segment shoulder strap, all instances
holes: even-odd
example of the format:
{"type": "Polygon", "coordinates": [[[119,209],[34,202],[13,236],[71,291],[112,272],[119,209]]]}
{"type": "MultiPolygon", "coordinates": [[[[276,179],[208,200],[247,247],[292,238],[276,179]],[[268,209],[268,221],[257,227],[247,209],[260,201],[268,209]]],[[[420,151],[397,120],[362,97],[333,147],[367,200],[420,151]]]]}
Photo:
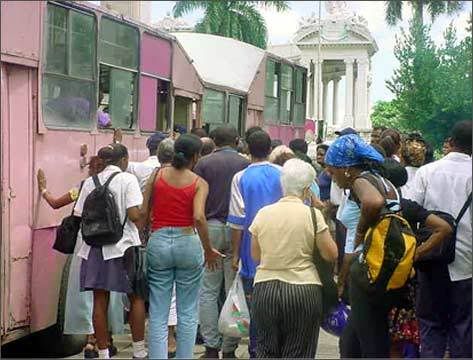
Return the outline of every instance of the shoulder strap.
{"type": "Polygon", "coordinates": [[[111,174],[107,180],[104,185],[104,188],[108,188],[109,185],[112,180],[116,175],[122,173],[120,172],[115,172],[111,174]]]}
{"type": "Polygon", "coordinates": [[[100,187],[101,185],[99,180],[98,175],[93,175],[92,178],[95,185],[95,187],[100,187]]]}
{"type": "Polygon", "coordinates": [[[84,180],[82,180],[80,184],[80,185],[77,198],[76,199],[72,208],[71,215],[75,214],[74,213],[74,210],[80,195],[84,182],[84,180]]]}
{"type": "Polygon", "coordinates": [[[314,232],[314,253],[317,252],[317,247],[316,240],[318,227],[317,226],[317,222],[315,210],[312,206],[310,208],[311,218],[313,226],[314,232]]]}
{"type": "Polygon", "coordinates": [[[467,210],[467,209],[470,205],[472,201],[472,194],[470,191],[470,193],[460,212],[456,220],[457,225],[458,224],[464,215],[467,210]]]}

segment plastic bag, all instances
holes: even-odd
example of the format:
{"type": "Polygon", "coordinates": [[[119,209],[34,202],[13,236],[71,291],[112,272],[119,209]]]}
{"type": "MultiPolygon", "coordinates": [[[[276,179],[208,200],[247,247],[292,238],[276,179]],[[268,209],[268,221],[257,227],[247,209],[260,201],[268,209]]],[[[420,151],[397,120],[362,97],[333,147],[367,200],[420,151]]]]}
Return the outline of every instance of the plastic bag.
{"type": "Polygon", "coordinates": [[[351,310],[341,301],[336,308],[327,316],[324,319],[321,325],[322,329],[323,329],[328,333],[338,337],[342,335],[343,330],[347,324],[348,317],[351,310]]]}
{"type": "Polygon", "coordinates": [[[221,311],[218,323],[219,332],[226,336],[238,338],[249,336],[250,317],[249,310],[246,301],[242,281],[239,275],[237,275],[234,281],[221,311]]]}

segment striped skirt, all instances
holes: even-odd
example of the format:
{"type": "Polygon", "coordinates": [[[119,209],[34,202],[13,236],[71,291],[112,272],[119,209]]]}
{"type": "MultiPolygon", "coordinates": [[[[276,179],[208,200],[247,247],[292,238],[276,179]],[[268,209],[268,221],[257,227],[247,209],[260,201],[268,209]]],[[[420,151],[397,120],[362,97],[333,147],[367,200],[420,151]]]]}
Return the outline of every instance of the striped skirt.
{"type": "Polygon", "coordinates": [[[256,350],[258,358],[314,358],[316,353],[322,309],[322,296],[321,287],[315,284],[299,285],[291,284],[276,280],[272,280],[255,284],[252,300],[251,321],[255,323],[256,329],[256,350]]]}

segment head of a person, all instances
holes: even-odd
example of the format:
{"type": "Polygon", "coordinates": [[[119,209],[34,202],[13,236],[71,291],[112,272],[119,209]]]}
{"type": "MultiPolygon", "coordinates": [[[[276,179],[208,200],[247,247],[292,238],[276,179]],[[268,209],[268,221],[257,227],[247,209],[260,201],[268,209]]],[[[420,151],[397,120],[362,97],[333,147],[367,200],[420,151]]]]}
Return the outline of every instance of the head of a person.
{"type": "Polygon", "coordinates": [[[230,125],[226,126],[222,126],[218,127],[211,132],[211,136],[217,148],[225,147],[229,147],[236,148],[239,143],[239,135],[235,127],[230,125]]]}
{"type": "Polygon", "coordinates": [[[122,171],[126,171],[128,164],[129,157],[127,148],[123,145],[118,143],[113,143],[101,148],[98,152],[98,157],[104,162],[104,166],[108,166],[113,165],[119,167],[122,171]]]}
{"type": "Polygon", "coordinates": [[[384,126],[377,126],[373,127],[370,140],[371,144],[378,144],[381,138],[381,134],[384,130],[388,129],[384,126]]]}
{"type": "Polygon", "coordinates": [[[382,166],[383,176],[387,179],[397,188],[399,188],[403,186],[407,183],[408,177],[407,171],[404,166],[402,166],[397,160],[390,158],[386,158],[382,166]]]}
{"type": "Polygon", "coordinates": [[[360,136],[353,134],[339,137],[332,143],[327,151],[325,158],[326,169],[340,188],[346,189],[350,189],[355,179],[361,171],[374,169],[376,170],[382,164],[384,160],[383,156],[370,145],[365,142],[360,136]]]}
{"type": "Polygon", "coordinates": [[[281,176],[281,183],[284,196],[294,196],[305,200],[310,194],[310,187],[314,181],[316,173],[313,167],[309,164],[299,159],[291,159],[286,161],[282,169],[281,176]]]}
{"type": "Polygon", "coordinates": [[[93,176],[99,174],[105,167],[104,161],[98,156],[91,156],[88,165],[88,174],[89,176],[93,176]]]}
{"type": "Polygon", "coordinates": [[[306,140],[299,138],[298,138],[291,140],[289,143],[289,147],[294,153],[298,153],[307,154],[308,148],[308,144],[304,141],[306,140]]]}
{"type": "Polygon", "coordinates": [[[258,131],[263,131],[263,129],[259,126],[255,126],[248,128],[245,132],[245,141],[248,142],[248,138],[254,133],[258,131]]]}
{"type": "Polygon", "coordinates": [[[382,148],[379,144],[375,144],[371,143],[370,145],[380,154],[381,154],[383,158],[386,158],[386,153],[383,147],[382,148]]]}
{"type": "Polygon", "coordinates": [[[161,132],[158,131],[152,135],[147,139],[146,145],[149,151],[150,156],[155,156],[159,145],[167,136],[165,133],[161,132]]]}
{"type": "Polygon", "coordinates": [[[451,138],[449,137],[448,137],[444,140],[442,148],[442,152],[444,156],[448,154],[452,151],[452,148],[450,142],[451,138]]]}
{"type": "Polygon", "coordinates": [[[247,140],[249,152],[251,156],[253,161],[257,161],[266,160],[271,151],[271,140],[268,134],[265,131],[261,130],[252,133],[247,140]]]}
{"type": "Polygon", "coordinates": [[[191,134],[193,134],[199,137],[200,138],[207,137],[208,135],[204,128],[192,128],[191,130],[191,134]]]}
{"type": "Polygon", "coordinates": [[[380,144],[386,152],[387,157],[391,157],[399,152],[399,151],[401,147],[401,136],[399,132],[397,130],[393,129],[385,129],[381,134],[381,138],[379,142],[379,146],[380,144]]]}
{"type": "Polygon", "coordinates": [[[283,145],[283,142],[279,139],[272,139],[271,142],[271,147],[273,151],[276,147],[283,145]]]}
{"type": "Polygon", "coordinates": [[[243,139],[240,139],[239,141],[236,149],[238,153],[246,155],[250,154],[249,153],[248,146],[247,142],[243,139]]]}
{"type": "Polygon", "coordinates": [[[290,159],[295,158],[294,152],[288,147],[284,145],[279,145],[281,146],[278,146],[272,150],[269,156],[269,161],[272,163],[282,166],[284,165],[284,163],[290,159]]]}
{"type": "Polygon", "coordinates": [[[325,144],[321,144],[317,146],[316,161],[316,162],[322,166],[326,165],[325,164],[325,156],[327,151],[329,147],[330,146],[325,144]]]}
{"type": "Polygon", "coordinates": [[[181,125],[175,125],[173,129],[173,135],[174,139],[176,139],[180,136],[186,133],[187,133],[187,128],[181,125]]]}
{"type": "Polygon", "coordinates": [[[200,158],[201,150],[203,145],[201,139],[195,135],[191,134],[183,134],[175,141],[174,146],[174,155],[171,163],[173,167],[179,170],[184,169],[192,169],[199,159],[200,158]]]}
{"type": "Polygon", "coordinates": [[[215,150],[216,146],[216,145],[213,140],[209,137],[202,137],[201,139],[202,143],[201,156],[205,156],[210,154],[215,150]]]}
{"type": "Polygon", "coordinates": [[[157,150],[157,154],[158,160],[161,165],[171,164],[172,161],[174,156],[174,142],[175,141],[170,138],[166,138],[160,143],[157,150]]]}
{"type": "Polygon", "coordinates": [[[425,140],[419,134],[415,133],[409,135],[404,141],[401,148],[401,157],[402,161],[405,166],[417,167],[421,167],[425,162],[426,146],[425,140]]]}
{"type": "Polygon", "coordinates": [[[453,128],[451,132],[450,143],[451,151],[463,153],[468,155],[472,154],[472,120],[461,121],[456,123],[453,128]]]}
{"type": "Polygon", "coordinates": [[[350,127],[347,127],[338,131],[335,131],[335,134],[338,136],[342,136],[354,134],[358,134],[358,133],[354,128],[350,127]]]}

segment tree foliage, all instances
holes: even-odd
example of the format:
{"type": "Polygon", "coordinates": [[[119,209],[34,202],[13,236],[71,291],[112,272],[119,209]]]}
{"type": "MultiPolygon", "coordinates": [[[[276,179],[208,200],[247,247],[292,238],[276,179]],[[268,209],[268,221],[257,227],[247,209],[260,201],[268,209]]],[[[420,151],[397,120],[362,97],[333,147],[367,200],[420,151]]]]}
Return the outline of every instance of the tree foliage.
{"type": "Polygon", "coordinates": [[[279,11],[284,11],[290,8],[287,1],[238,1],[222,0],[200,1],[192,1],[184,0],[182,1],[177,1],[173,9],[174,16],[179,17],[198,9],[204,10],[204,17],[196,24],[195,31],[203,33],[208,33],[233,38],[256,46],[265,49],[267,45],[267,30],[265,21],[257,7],[263,7],[273,8],[279,11]]]}
{"type": "Polygon", "coordinates": [[[384,126],[390,128],[396,129],[402,132],[408,132],[409,130],[405,125],[402,120],[400,113],[394,101],[384,101],[380,100],[382,101],[377,101],[373,107],[373,111],[370,117],[373,127],[378,126],[384,126]]]}
{"type": "MultiPolygon", "coordinates": [[[[397,113],[398,128],[410,130],[420,130],[426,138],[438,147],[449,132],[455,122],[472,118],[472,41],[471,34],[459,42],[454,27],[450,26],[444,33],[444,42],[440,47],[436,47],[429,36],[429,28],[414,20],[410,24],[409,32],[402,32],[401,37],[397,38],[394,53],[399,63],[399,68],[395,70],[391,79],[386,82],[388,88],[395,96],[390,109],[395,109],[397,113]]],[[[382,112],[378,111],[375,115],[381,117],[382,112]]],[[[385,109],[387,105],[382,105],[381,110],[385,109]]]]}

